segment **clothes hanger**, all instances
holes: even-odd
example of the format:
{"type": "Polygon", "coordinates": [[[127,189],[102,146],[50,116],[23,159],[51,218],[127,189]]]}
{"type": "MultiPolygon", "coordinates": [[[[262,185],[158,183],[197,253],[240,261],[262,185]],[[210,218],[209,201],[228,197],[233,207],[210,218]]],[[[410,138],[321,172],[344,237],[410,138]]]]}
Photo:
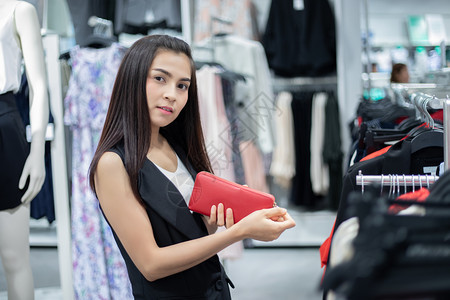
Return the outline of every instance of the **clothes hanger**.
{"type": "Polygon", "coordinates": [[[113,31],[113,25],[112,21],[95,16],[91,16],[88,20],[88,25],[93,28],[93,32],[91,36],[89,36],[83,46],[83,47],[96,48],[103,48],[108,47],[112,45],[112,43],[117,42],[118,38],[114,36],[113,31]]]}
{"type": "Polygon", "coordinates": [[[428,103],[433,97],[421,93],[412,95],[412,100],[421,115],[421,120],[425,122],[426,126],[420,126],[410,131],[408,135],[412,137],[412,154],[422,149],[429,147],[444,147],[443,142],[443,128],[435,123],[428,111],[427,108],[428,103]]]}
{"type": "Polygon", "coordinates": [[[443,130],[439,129],[433,129],[421,127],[424,130],[414,135],[411,141],[411,154],[415,153],[421,150],[432,147],[437,147],[444,148],[444,134],[443,130]]]}
{"type": "Polygon", "coordinates": [[[92,36],[88,37],[86,42],[83,47],[93,48],[97,49],[110,47],[114,42],[118,42],[116,37],[107,37],[95,35],[90,35],[92,36]]]}

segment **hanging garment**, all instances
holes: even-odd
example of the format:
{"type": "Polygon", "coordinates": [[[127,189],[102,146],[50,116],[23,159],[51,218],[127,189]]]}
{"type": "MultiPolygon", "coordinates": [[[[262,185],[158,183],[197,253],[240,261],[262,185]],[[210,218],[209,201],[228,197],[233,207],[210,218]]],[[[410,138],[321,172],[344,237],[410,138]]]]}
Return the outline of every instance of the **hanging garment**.
{"type": "Polygon", "coordinates": [[[325,139],[325,108],[328,96],[325,92],[314,93],[312,104],[312,113],[310,149],[311,157],[310,173],[312,188],[313,192],[317,195],[327,196],[329,187],[329,174],[328,165],[324,164],[322,152],[323,154],[325,139]]]}
{"type": "Polygon", "coordinates": [[[21,199],[25,191],[27,186],[22,191],[18,188],[20,177],[22,173],[25,162],[29,154],[29,145],[26,139],[25,128],[18,111],[14,95],[11,91],[4,94],[0,94],[0,165],[3,171],[0,174],[0,210],[15,208],[21,204],[21,199]]]}
{"type": "Polygon", "coordinates": [[[430,194],[428,198],[427,197],[427,201],[431,202],[435,202],[450,203],[450,170],[445,170],[442,175],[440,175],[439,179],[436,183],[431,186],[430,190],[430,194]]]}
{"type": "Polygon", "coordinates": [[[291,105],[293,114],[294,128],[295,158],[295,167],[296,169],[291,191],[291,203],[295,205],[300,205],[309,208],[314,208],[317,203],[318,197],[313,193],[310,176],[310,150],[311,128],[311,113],[313,92],[295,92],[293,95],[293,99],[291,105]]]}
{"type": "Polygon", "coordinates": [[[262,41],[270,67],[277,75],[285,77],[306,76],[321,76],[336,72],[336,44],[334,15],[328,0],[309,0],[295,1],[285,0],[283,1],[272,1],[265,32],[262,41]]]}
{"type": "MultiPolygon", "coordinates": [[[[450,289],[448,283],[450,279],[448,253],[450,249],[448,242],[448,235],[450,231],[450,206],[446,203],[439,201],[435,203],[423,202],[417,202],[417,206],[423,206],[427,211],[427,215],[392,215],[387,212],[389,202],[387,198],[380,197],[378,188],[369,187],[365,193],[354,192],[350,195],[351,209],[350,216],[359,218],[359,226],[357,235],[351,243],[352,250],[344,261],[328,269],[323,281],[324,290],[333,290],[342,297],[349,300],[358,299],[449,299],[450,289]],[[428,214],[428,209],[435,209],[440,212],[437,216],[428,214]]],[[[333,245],[332,253],[336,250],[333,245]]],[[[343,249],[337,249],[339,253],[343,249]]],[[[341,227],[336,230],[337,234],[341,227]]],[[[345,225],[344,221],[341,226],[345,225]]]]}
{"type": "MultiPolygon", "coordinates": [[[[356,176],[360,169],[364,175],[399,174],[426,174],[429,168],[438,166],[443,160],[443,147],[431,144],[431,139],[428,139],[429,148],[424,144],[422,149],[414,152],[414,138],[410,137],[396,143],[385,153],[369,160],[356,163],[349,169],[343,179],[343,185],[339,207],[337,215],[335,229],[348,217],[346,214],[349,204],[347,199],[351,191],[357,190],[361,190],[361,187],[356,185],[356,176]]],[[[442,134],[440,139],[443,139],[442,134]]]]}
{"type": "MultiPolygon", "coordinates": [[[[221,72],[215,67],[204,65],[196,74],[198,82],[201,82],[198,87],[198,93],[200,113],[202,128],[204,134],[206,150],[210,159],[214,173],[218,176],[231,181],[235,181],[235,177],[232,152],[233,152],[232,138],[230,128],[225,109],[221,79],[216,73],[221,72]]],[[[229,246],[218,253],[219,257],[223,259],[228,258],[237,258],[241,257],[243,249],[242,242],[238,242],[229,246]]],[[[225,229],[219,227],[219,231],[225,229]]]]}
{"type": "MultiPolygon", "coordinates": [[[[51,155],[51,141],[45,141],[45,152],[44,156],[45,162],[45,179],[41,189],[30,204],[30,216],[35,219],[39,219],[45,216],[50,224],[55,220],[54,198],[53,191],[51,155]]],[[[15,96],[18,109],[25,127],[30,124],[29,105],[29,91],[27,77],[23,73],[20,88],[15,96]]],[[[53,117],[50,111],[49,114],[49,124],[53,123],[53,117]]]]}
{"type": "MultiPolygon", "coordinates": [[[[396,200],[403,201],[401,200],[408,201],[412,201],[421,202],[426,201],[426,200],[430,193],[428,188],[420,188],[419,190],[406,193],[399,196],[396,200]]],[[[409,205],[395,204],[391,204],[388,211],[391,214],[405,214],[405,211],[411,208],[414,208],[414,206],[409,205]]],[[[425,211],[424,207],[420,207],[420,208],[423,212],[425,211]]]]}
{"type": "Polygon", "coordinates": [[[146,35],[150,29],[159,28],[170,28],[181,31],[181,4],[179,0],[168,0],[164,1],[152,0],[115,0],[115,12],[114,27],[116,34],[124,33],[135,34],[141,34],[146,35]]]}
{"type": "MultiPolygon", "coordinates": [[[[74,27],[76,44],[82,47],[88,46],[96,40],[98,36],[95,32],[93,27],[89,26],[88,21],[91,16],[94,16],[111,21],[114,21],[115,11],[115,1],[103,0],[68,0],[67,2],[71,17],[74,27]]],[[[110,39],[104,38],[105,43],[108,40],[110,44],[114,39],[110,39]]]]}
{"type": "Polygon", "coordinates": [[[64,120],[65,124],[70,126],[73,134],[72,149],[72,196],[71,200],[73,283],[76,299],[131,299],[131,289],[124,261],[114,240],[111,229],[103,217],[99,208],[98,201],[89,186],[88,169],[98,143],[104,122],[115,77],[125,49],[115,42],[111,47],[98,49],[74,47],[70,52],[72,63],[72,73],[69,83],[69,88],[64,100],[65,106],[64,120]]]}
{"type": "Polygon", "coordinates": [[[211,162],[212,167],[215,174],[230,181],[235,181],[234,172],[232,161],[232,149],[230,127],[226,114],[223,99],[222,89],[220,79],[216,74],[218,71],[216,67],[204,66],[197,72],[197,80],[203,84],[199,84],[198,91],[200,114],[206,149],[211,162]]]}
{"type": "Polygon", "coordinates": [[[273,176],[275,182],[281,186],[287,188],[291,187],[292,180],[295,174],[295,157],[294,134],[294,130],[293,117],[291,105],[292,101],[292,94],[288,92],[280,92],[276,99],[276,105],[281,112],[275,114],[274,119],[275,120],[276,142],[273,153],[272,162],[270,169],[270,175],[273,176]]]}
{"type": "Polygon", "coordinates": [[[385,98],[375,101],[365,99],[361,99],[358,105],[356,114],[361,117],[363,122],[366,121],[378,120],[381,128],[391,128],[393,127],[406,117],[416,117],[416,112],[413,107],[409,107],[401,106],[393,102],[390,97],[383,97],[385,98]]]}
{"type": "MultiPolygon", "coordinates": [[[[356,176],[360,171],[366,175],[397,174],[423,174],[428,173],[430,169],[440,165],[440,162],[443,158],[443,137],[442,133],[435,135],[435,130],[426,130],[418,134],[429,134],[425,141],[415,140],[413,136],[408,136],[383,151],[379,151],[380,154],[367,160],[362,160],[350,167],[343,179],[343,184],[339,206],[335,222],[331,231],[330,235],[320,248],[322,265],[326,265],[328,258],[330,244],[334,234],[341,223],[348,219],[349,206],[350,204],[348,198],[352,191],[361,191],[361,186],[356,186],[356,176]],[[437,139],[438,143],[432,141],[437,139]]],[[[427,192],[422,190],[420,193],[413,193],[414,197],[418,196],[422,201],[427,192]]],[[[393,206],[393,211],[398,212],[402,211],[397,206],[393,206]]]]}
{"type": "Polygon", "coordinates": [[[228,120],[230,124],[231,139],[232,147],[232,160],[234,169],[235,177],[235,182],[241,184],[245,184],[245,176],[242,161],[239,148],[239,144],[241,139],[240,134],[242,131],[240,120],[237,116],[237,104],[235,100],[235,80],[225,78],[220,74],[221,77],[224,103],[228,120]]]}
{"type": "Polygon", "coordinates": [[[215,1],[205,0],[196,0],[194,5],[195,9],[194,34],[194,41],[198,42],[215,34],[226,32],[248,39],[256,40],[258,35],[255,24],[256,20],[251,0],[219,0],[215,1]],[[221,22],[215,22],[212,17],[218,17],[224,20],[231,22],[231,24],[225,24],[221,22]]]}
{"type": "Polygon", "coordinates": [[[338,210],[340,195],[342,188],[342,167],[343,153],[341,147],[341,135],[339,111],[338,102],[335,93],[331,91],[328,95],[327,103],[325,109],[325,135],[324,139],[325,141],[322,154],[324,162],[328,165],[329,173],[329,189],[327,197],[327,201],[328,207],[332,210],[338,210]]]}
{"type": "MultiPolygon", "coordinates": [[[[202,41],[199,46],[213,47],[214,56],[213,61],[219,63],[226,69],[245,76],[248,94],[240,97],[242,105],[240,106],[241,120],[248,129],[253,132],[256,137],[257,146],[263,154],[272,153],[274,145],[273,127],[273,115],[278,111],[274,105],[274,96],[272,86],[272,80],[263,47],[259,42],[246,39],[233,35],[224,35],[226,36],[214,37],[214,41],[210,40],[202,41]]],[[[201,61],[206,61],[211,60],[211,50],[207,53],[200,51],[194,51],[194,59],[201,61]]]]}

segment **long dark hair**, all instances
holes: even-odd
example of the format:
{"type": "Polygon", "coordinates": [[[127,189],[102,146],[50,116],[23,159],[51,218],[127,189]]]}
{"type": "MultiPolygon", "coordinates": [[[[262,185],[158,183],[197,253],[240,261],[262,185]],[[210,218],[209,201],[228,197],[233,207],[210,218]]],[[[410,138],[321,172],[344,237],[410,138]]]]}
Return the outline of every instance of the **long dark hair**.
{"type": "Polygon", "coordinates": [[[184,54],[189,58],[191,66],[191,82],[188,92],[188,101],[178,117],[169,125],[161,129],[161,133],[167,137],[170,137],[172,142],[183,148],[187,155],[188,159],[196,171],[212,171],[211,165],[207,155],[200,120],[195,67],[189,45],[180,39],[165,35],[152,35],[139,39],[128,49],[123,58],[116,77],[104,126],[98,145],[89,169],[89,181],[91,189],[95,192],[94,176],[100,157],[118,143],[123,143],[125,152],[124,165],[129,176],[132,189],[135,196],[140,199],[138,188],[138,174],[145,160],[150,145],[151,135],[151,122],[147,103],[146,84],[149,68],[159,51],[171,51],[184,54]]]}
{"type": "Polygon", "coordinates": [[[399,83],[399,79],[398,78],[399,74],[403,71],[403,69],[407,68],[407,65],[402,63],[397,63],[393,65],[392,68],[390,80],[391,83],[399,83]]]}

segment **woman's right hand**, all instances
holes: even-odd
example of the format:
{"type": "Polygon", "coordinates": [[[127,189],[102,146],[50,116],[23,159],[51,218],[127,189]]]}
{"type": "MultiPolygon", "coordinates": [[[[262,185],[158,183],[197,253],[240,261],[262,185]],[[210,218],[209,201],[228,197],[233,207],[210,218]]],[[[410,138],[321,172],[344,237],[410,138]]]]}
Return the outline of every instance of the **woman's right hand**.
{"type": "Polygon", "coordinates": [[[273,208],[257,210],[244,218],[234,225],[241,233],[245,238],[249,238],[261,241],[271,241],[276,240],[285,230],[296,226],[295,222],[289,214],[288,214],[286,209],[278,207],[273,208]]]}

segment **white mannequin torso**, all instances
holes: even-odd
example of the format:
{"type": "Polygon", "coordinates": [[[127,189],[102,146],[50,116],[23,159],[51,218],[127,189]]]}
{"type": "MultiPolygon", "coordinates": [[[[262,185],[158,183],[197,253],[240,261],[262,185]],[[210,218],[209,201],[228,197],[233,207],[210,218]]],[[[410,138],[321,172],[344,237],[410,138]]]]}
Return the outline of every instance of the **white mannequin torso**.
{"type": "MultiPolygon", "coordinates": [[[[20,300],[24,299],[34,299],[34,286],[32,272],[29,257],[29,232],[30,202],[40,190],[45,178],[45,132],[48,121],[49,110],[46,73],[43,49],[40,31],[40,26],[34,6],[24,1],[6,0],[0,0],[0,16],[13,16],[10,20],[9,32],[2,32],[10,37],[6,40],[1,40],[2,44],[6,42],[12,43],[11,49],[14,49],[14,44],[18,46],[23,57],[30,93],[30,109],[31,141],[30,151],[17,184],[19,189],[23,189],[28,179],[29,183],[21,199],[22,204],[12,209],[0,210],[0,254],[8,285],[8,299],[20,300]]],[[[17,69],[13,67],[6,67],[0,62],[0,74],[17,77],[17,69]]],[[[4,53],[4,60],[14,59],[15,55],[11,58],[8,53],[4,53]]],[[[12,53],[19,52],[16,48],[12,53]]]]}
{"type": "MultiPolygon", "coordinates": [[[[45,166],[44,162],[45,144],[45,132],[48,121],[49,108],[48,107],[48,98],[46,72],[42,42],[40,31],[40,26],[36,11],[33,5],[25,1],[7,0],[0,0],[0,15],[4,16],[14,10],[14,25],[12,28],[15,40],[22,52],[30,93],[30,121],[32,138],[30,152],[26,162],[24,168],[19,184],[19,189],[25,186],[28,177],[30,182],[27,190],[22,198],[22,202],[26,203],[31,201],[34,198],[41,188],[45,178],[45,166]]],[[[8,76],[18,76],[16,75],[5,74],[8,76]]]]}
{"type": "Polygon", "coordinates": [[[20,86],[21,74],[22,53],[15,29],[15,19],[14,17],[16,5],[20,3],[16,2],[11,5],[4,5],[0,4],[0,13],[2,17],[0,20],[0,62],[4,67],[0,69],[0,94],[2,94],[10,91],[17,92],[20,86]]]}

